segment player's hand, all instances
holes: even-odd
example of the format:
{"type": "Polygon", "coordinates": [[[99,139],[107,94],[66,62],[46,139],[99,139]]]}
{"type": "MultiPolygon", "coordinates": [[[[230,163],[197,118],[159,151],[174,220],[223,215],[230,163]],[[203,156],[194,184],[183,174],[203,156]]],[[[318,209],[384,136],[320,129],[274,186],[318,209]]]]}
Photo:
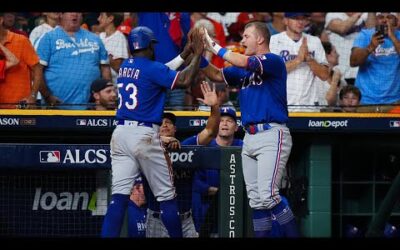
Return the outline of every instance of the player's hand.
{"type": "Polygon", "coordinates": [[[130,199],[131,200],[139,207],[144,206],[142,205],[146,204],[146,200],[144,192],[144,188],[142,183],[134,185],[131,192],[130,199]]]}
{"type": "Polygon", "coordinates": [[[197,98],[197,100],[211,107],[218,104],[218,97],[216,93],[216,90],[215,83],[212,83],[212,89],[210,86],[206,81],[202,81],[201,85],[200,85],[203,95],[204,99],[200,98],[197,98]]]}
{"type": "Polygon", "coordinates": [[[218,52],[222,47],[213,40],[209,35],[206,29],[202,27],[204,35],[203,36],[204,42],[206,46],[206,49],[210,51],[216,55],[218,54],[218,52]]]}
{"type": "Polygon", "coordinates": [[[197,55],[202,55],[204,50],[205,45],[204,45],[202,32],[204,32],[200,30],[202,29],[200,28],[194,28],[193,34],[192,37],[192,44],[193,53],[197,55]]]}

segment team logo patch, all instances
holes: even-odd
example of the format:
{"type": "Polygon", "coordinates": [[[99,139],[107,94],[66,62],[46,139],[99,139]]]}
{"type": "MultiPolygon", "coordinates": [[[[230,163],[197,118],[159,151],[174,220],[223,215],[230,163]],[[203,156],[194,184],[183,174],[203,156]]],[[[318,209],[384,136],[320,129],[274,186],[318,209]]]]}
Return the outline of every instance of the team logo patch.
{"type": "Polygon", "coordinates": [[[40,151],[40,163],[60,163],[60,159],[61,159],[60,155],[60,151],[40,151]]]}
{"type": "Polygon", "coordinates": [[[194,120],[190,120],[189,123],[190,126],[201,126],[201,122],[200,119],[192,119],[194,120]]]}
{"type": "Polygon", "coordinates": [[[390,121],[390,127],[399,128],[400,126],[400,121],[398,120],[396,120],[392,121],[394,120],[390,121]]]}
{"type": "Polygon", "coordinates": [[[85,119],[77,119],[76,121],[76,125],[79,126],[86,126],[87,124],[87,120],[85,119]]]}

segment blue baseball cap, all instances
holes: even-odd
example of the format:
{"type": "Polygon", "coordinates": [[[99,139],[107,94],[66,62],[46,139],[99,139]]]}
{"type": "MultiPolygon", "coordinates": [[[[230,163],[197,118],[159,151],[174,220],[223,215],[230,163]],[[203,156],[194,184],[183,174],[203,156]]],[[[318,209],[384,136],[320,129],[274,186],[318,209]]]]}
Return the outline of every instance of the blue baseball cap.
{"type": "Polygon", "coordinates": [[[228,116],[232,117],[235,121],[237,120],[236,111],[229,107],[224,107],[220,108],[220,115],[223,116],[228,116]]]}
{"type": "Polygon", "coordinates": [[[310,16],[310,13],[306,12],[285,12],[284,16],[287,18],[294,18],[299,16],[303,16],[308,17],[310,16]]]}

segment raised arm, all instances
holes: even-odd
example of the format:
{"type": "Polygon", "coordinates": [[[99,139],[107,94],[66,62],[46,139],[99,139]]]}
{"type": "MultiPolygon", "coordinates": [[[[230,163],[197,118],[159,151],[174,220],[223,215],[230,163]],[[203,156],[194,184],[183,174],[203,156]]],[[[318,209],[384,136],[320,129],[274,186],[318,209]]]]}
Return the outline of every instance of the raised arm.
{"type": "Polygon", "coordinates": [[[186,88],[190,86],[194,81],[194,77],[198,72],[200,64],[200,59],[202,54],[204,50],[204,45],[202,39],[202,34],[200,34],[200,29],[196,28],[194,28],[194,30],[190,33],[193,53],[194,54],[192,59],[189,65],[182,71],[179,74],[176,81],[176,87],[179,88],[186,88]]]}
{"type": "Polygon", "coordinates": [[[376,33],[375,33],[372,38],[370,43],[366,48],[354,47],[352,48],[350,58],[350,66],[352,67],[356,67],[364,64],[366,61],[369,55],[374,52],[378,45],[384,42],[384,36],[380,34],[376,33]]]}
{"type": "Polygon", "coordinates": [[[203,81],[200,86],[204,97],[204,99],[198,98],[197,99],[207,105],[211,107],[211,114],[208,119],[206,127],[198,134],[198,145],[206,145],[210,143],[213,138],[215,138],[218,132],[220,120],[220,114],[218,98],[215,87],[215,83],[213,83],[212,89],[207,82],[203,81]]]}
{"type": "Polygon", "coordinates": [[[204,38],[208,49],[209,49],[215,54],[219,56],[233,65],[239,67],[246,68],[248,63],[248,59],[250,57],[239,53],[233,52],[225,48],[223,48],[218,44],[214,41],[211,38],[208,34],[206,29],[204,29],[204,38]]]}

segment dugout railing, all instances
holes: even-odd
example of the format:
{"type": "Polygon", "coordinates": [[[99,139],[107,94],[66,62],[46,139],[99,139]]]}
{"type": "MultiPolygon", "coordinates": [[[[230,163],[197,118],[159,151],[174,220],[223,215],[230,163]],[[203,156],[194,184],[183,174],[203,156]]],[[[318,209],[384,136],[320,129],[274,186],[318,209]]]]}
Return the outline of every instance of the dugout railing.
{"type": "MultiPolygon", "coordinates": [[[[107,200],[110,162],[108,145],[111,133],[115,125],[114,112],[39,110],[0,110],[0,236],[70,237],[98,236],[107,200]]],[[[304,237],[348,237],[348,226],[355,226],[365,233],[373,217],[378,211],[400,167],[400,114],[291,113],[289,124],[293,137],[293,147],[288,166],[289,173],[282,190],[289,196],[304,237]]],[[[219,236],[224,237],[251,237],[251,214],[248,208],[241,172],[240,148],[229,148],[222,150],[206,148],[185,148],[185,150],[207,151],[207,156],[198,159],[209,167],[221,167],[221,190],[218,202],[219,236]],[[233,158],[235,162],[235,177],[232,172],[233,158]]],[[[182,139],[199,131],[205,126],[208,112],[196,112],[174,111],[177,116],[178,138],[182,139]]],[[[386,223],[400,227],[400,205],[397,199],[386,223]]],[[[243,130],[236,135],[242,138],[243,130]]]]}

